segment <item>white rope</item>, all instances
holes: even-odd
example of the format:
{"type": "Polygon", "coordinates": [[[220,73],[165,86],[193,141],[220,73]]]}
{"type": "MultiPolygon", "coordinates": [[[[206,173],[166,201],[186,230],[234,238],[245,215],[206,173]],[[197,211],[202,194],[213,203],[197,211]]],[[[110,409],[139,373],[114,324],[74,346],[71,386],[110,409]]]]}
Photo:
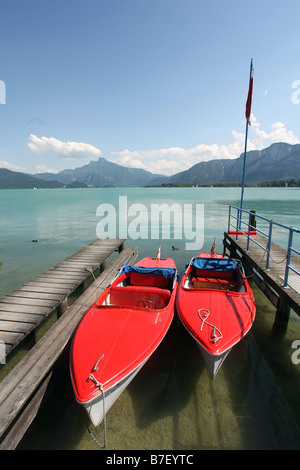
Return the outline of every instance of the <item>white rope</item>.
{"type": "Polygon", "coordinates": [[[95,282],[98,287],[99,288],[103,290],[99,284],[96,278],[95,277],[94,272],[92,267],[88,267],[85,269],[90,272],[95,282]]]}
{"type": "Polygon", "coordinates": [[[203,327],[205,323],[213,328],[212,339],[213,339],[213,343],[215,343],[223,337],[223,336],[220,330],[214,325],[206,321],[208,317],[210,314],[209,310],[205,308],[202,308],[198,310],[198,314],[202,322],[200,330],[201,333],[203,329],[203,327]],[[216,331],[218,332],[220,336],[217,336],[216,331]]]}
{"type": "Polygon", "coordinates": [[[95,386],[98,387],[102,394],[103,408],[103,412],[104,432],[104,444],[102,445],[93,434],[90,430],[88,424],[87,426],[88,432],[99,446],[104,449],[106,446],[107,439],[106,438],[107,434],[106,427],[106,419],[105,400],[105,396],[103,388],[103,385],[99,382],[97,380],[92,373],[91,375],[90,373],[89,380],[94,382],[95,386]]]}
{"type": "MultiPolygon", "coordinates": [[[[269,258],[271,259],[273,263],[278,264],[280,264],[286,261],[287,257],[287,253],[282,260],[274,260],[274,259],[271,254],[270,249],[266,247],[266,249],[265,249],[261,259],[258,263],[258,268],[260,268],[263,270],[267,269],[265,267],[264,269],[261,265],[267,253],[269,254],[269,258]]],[[[244,272],[244,278],[247,279],[251,278],[252,277],[256,274],[254,271],[253,273],[246,276],[244,272]]],[[[242,264],[240,260],[239,260],[241,264],[242,264]]]]}

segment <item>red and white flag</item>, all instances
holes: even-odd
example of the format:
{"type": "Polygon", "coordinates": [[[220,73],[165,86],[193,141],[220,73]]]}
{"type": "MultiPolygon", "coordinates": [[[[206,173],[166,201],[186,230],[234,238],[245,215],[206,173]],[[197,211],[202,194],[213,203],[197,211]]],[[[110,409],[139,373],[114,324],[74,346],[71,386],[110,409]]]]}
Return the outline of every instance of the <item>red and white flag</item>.
{"type": "Polygon", "coordinates": [[[156,258],[156,266],[160,265],[159,264],[161,253],[161,247],[162,243],[160,243],[157,253],[156,258]]]}
{"type": "Polygon", "coordinates": [[[248,93],[246,105],[245,114],[247,120],[249,124],[250,126],[251,124],[250,120],[251,110],[252,101],[253,83],[253,71],[252,62],[251,60],[251,65],[250,80],[248,93]]]}
{"type": "Polygon", "coordinates": [[[214,241],[212,246],[211,249],[210,253],[213,254],[215,254],[216,238],[214,238],[214,241]]]}

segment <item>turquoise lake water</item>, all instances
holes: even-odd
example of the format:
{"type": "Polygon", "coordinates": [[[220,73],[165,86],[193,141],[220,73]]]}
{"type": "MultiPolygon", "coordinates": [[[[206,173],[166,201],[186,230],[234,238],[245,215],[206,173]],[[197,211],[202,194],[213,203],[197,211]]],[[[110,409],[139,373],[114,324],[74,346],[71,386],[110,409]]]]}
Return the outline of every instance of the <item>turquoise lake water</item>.
{"type": "MultiPolygon", "coordinates": [[[[222,449],[300,449],[300,366],[292,362],[292,343],[300,338],[300,320],[292,313],[287,330],[283,332],[273,328],[275,309],[258,289],[252,284],[257,310],[255,322],[249,334],[231,351],[215,380],[211,380],[196,346],[175,318],[170,330],[159,348],[107,414],[108,450],[183,450],[222,449]]],[[[116,215],[116,235],[119,235],[119,210],[120,196],[126,199],[129,212],[127,227],[130,236],[139,233],[146,238],[133,239],[127,236],[126,246],[138,246],[139,258],[155,255],[160,241],[162,241],[162,257],[173,257],[181,275],[189,258],[202,250],[186,250],[186,244],[192,240],[183,237],[185,225],[195,231],[195,213],[197,204],[202,206],[204,217],[197,234],[199,240],[203,236],[203,250],[209,250],[215,236],[217,251],[222,252],[223,233],[227,230],[228,204],[240,205],[240,188],[108,188],[104,189],[6,190],[0,191],[0,297],[28,281],[97,238],[97,228],[103,217],[97,215],[97,208],[114,208],[116,215]],[[153,204],[177,204],[177,218],[171,228],[170,237],[151,239],[151,234],[157,233],[156,221],[150,217],[153,204]],[[137,209],[142,209],[142,217],[137,219],[137,209]],[[188,206],[192,208],[192,215],[185,211],[188,206]],[[172,244],[180,250],[172,251],[172,244]]],[[[70,381],[67,357],[62,360],[62,379],[39,412],[37,418],[18,447],[24,449],[99,449],[86,430],[87,418],[85,412],[75,401],[70,381]]],[[[245,188],[244,208],[289,226],[300,227],[300,190],[288,188],[245,188]]],[[[287,233],[283,230],[274,230],[274,240],[282,246],[287,247],[287,233]]],[[[101,424],[94,432],[99,441],[103,441],[103,428],[101,424]]],[[[299,240],[295,236],[295,247],[300,250],[299,240]]]]}

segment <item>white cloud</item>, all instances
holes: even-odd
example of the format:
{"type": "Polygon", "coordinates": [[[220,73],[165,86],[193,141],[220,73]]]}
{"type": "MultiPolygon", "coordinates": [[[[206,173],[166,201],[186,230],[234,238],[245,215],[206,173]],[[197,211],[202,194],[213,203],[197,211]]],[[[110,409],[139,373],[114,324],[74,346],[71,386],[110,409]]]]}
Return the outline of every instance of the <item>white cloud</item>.
{"type": "Polygon", "coordinates": [[[0,168],[3,168],[8,169],[12,171],[19,172],[26,172],[29,171],[20,166],[13,164],[10,163],[5,161],[0,161],[0,168]]]}
{"type": "Polygon", "coordinates": [[[74,160],[91,157],[96,157],[102,154],[101,150],[89,144],[78,142],[71,141],[63,142],[53,137],[47,137],[43,136],[40,138],[33,134],[30,134],[28,140],[28,146],[33,152],[41,154],[47,152],[54,152],[61,157],[68,160],[74,160]]]}
{"type": "Polygon", "coordinates": [[[261,149],[267,147],[273,143],[280,142],[286,142],[292,144],[296,144],[300,142],[299,138],[294,135],[293,131],[288,131],[285,126],[282,122],[277,122],[271,125],[271,130],[269,133],[266,131],[260,129],[260,123],[258,123],[254,115],[252,116],[251,119],[252,130],[250,140],[255,149],[261,149]]]}
{"type": "MultiPolygon", "coordinates": [[[[244,132],[240,132],[232,130],[233,142],[227,145],[209,144],[200,144],[194,147],[186,149],[179,147],[162,148],[162,149],[137,150],[131,151],[128,149],[118,152],[111,152],[111,156],[115,157],[114,162],[124,166],[130,167],[141,168],[158,174],[171,175],[189,168],[197,163],[217,159],[231,159],[238,158],[244,150],[244,146],[245,136],[244,132]]],[[[248,150],[259,150],[267,147],[276,142],[286,142],[292,144],[300,143],[299,139],[292,131],[288,131],[282,122],[273,123],[269,132],[262,130],[254,115],[251,115],[251,127],[249,127],[247,147],[248,150]]]]}
{"type": "Polygon", "coordinates": [[[35,170],[32,171],[32,173],[57,173],[62,170],[53,169],[49,168],[44,165],[37,165],[35,170]]]}
{"type": "MultiPolygon", "coordinates": [[[[200,144],[191,148],[173,147],[157,149],[139,150],[131,150],[127,149],[117,152],[115,151],[110,153],[111,158],[114,162],[127,167],[139,168],[147,170],[157,174],[171,175],[188,169],[197,163],[217,159],[233,159],[239,157],[244,150],[245,133],[240,131],[232,130],[232,142],[226,145],[212,144],[200,144]]],[[[38,137],[31,133],[28,139],[28,146],[33,152],[38,153],[54,152],[62,158],[70,160],[76,160],[89,157],[92,158],[98,157],[102,154],[101,150],[87,143],[73,142],[63,142],[53,137],[38,137]]],[[[276,142],[286,142],[292,144],[300,143],[299,138],[291,131],[287,130],[286,126],[281,122],[277,122],[272,124],[269,131],[263,130],[254,115],[251,115],[251,126],[248,133],[248,150],[259,150],[267,147],[276,142]]],[[[29,170],[9,164],[6,162],[0,162],[1,166],[17,171],[21,171],[28,172],[29,170]]],[[[45,172],[56,172],[59,170],[51,170],[44,166],[40,166],[30,173],[45,172]]]]}
{"type": "Polygon", "coordinates": [[[8,162],[4,161],[0,161],[0,168],[4,168],[17,172],[33,174],[40,173],[58,173],[60,170],[48,168],[46,166],[42,165],[37,165],[35,169],[30,169],[22,167],[18,165],[12,164],[8,162]]]}

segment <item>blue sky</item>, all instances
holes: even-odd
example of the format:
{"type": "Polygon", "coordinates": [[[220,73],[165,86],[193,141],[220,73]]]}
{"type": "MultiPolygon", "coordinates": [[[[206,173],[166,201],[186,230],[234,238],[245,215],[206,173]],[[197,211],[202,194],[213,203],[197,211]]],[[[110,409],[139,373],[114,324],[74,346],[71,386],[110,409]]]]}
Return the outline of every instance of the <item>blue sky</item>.
{"type": "Polygon", "coordinates": [[[300,0],[256,1],[228,0],[101,0],[1,0],[0,131],[0,167],[32,173],[78,167],[102,157],[123,165],[143,168],[156,173],[169,175],[188,168],[197,162],[218,158],[236,158],[244,150],[245,117],[244,113],[248,89],[250,60],[254,61],[254,84],[251,126],[249,130],[248,149],[264,148],[274,142],[285,141],[293,144],[300,142],[300,0]]]}

